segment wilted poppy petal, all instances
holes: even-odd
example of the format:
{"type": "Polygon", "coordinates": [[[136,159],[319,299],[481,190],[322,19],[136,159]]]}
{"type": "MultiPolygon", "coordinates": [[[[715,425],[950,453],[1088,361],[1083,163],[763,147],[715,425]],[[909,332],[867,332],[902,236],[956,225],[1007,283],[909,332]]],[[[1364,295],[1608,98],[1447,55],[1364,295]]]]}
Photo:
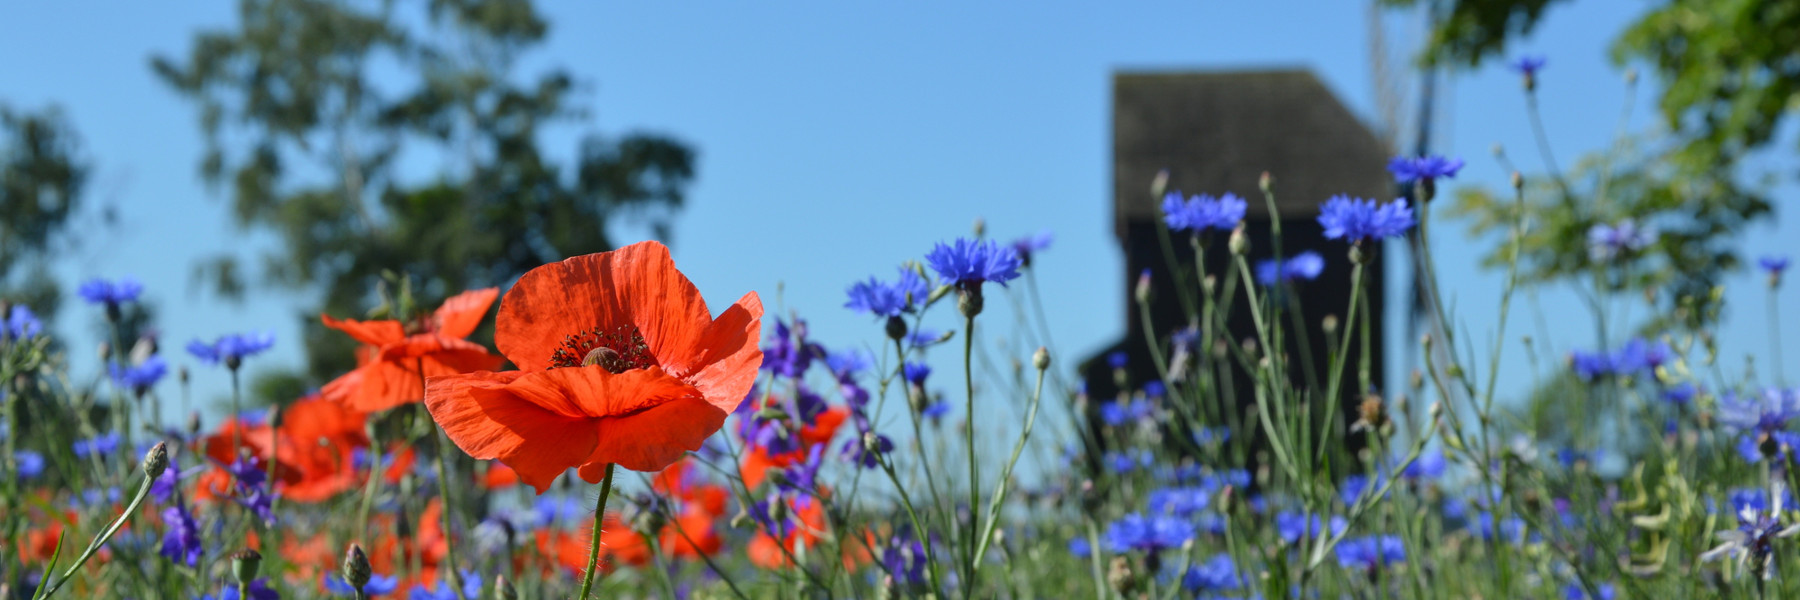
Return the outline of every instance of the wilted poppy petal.
{"type": "Polygon", "coordinates": [[[693,357],[692,363],[668,366],[672,372],[682,373],[712,403],[728,413],[734,411],[755,383],[763,354],[759,347],[761,318],[764,310],[759,296],[751,291],[709,324],[700,337],[695,340],[695,347],[683,356],[693,357]]]}
{"type": "Polygon", "coordinates": [[[386,320],[361,321],[349,319],[340,320],[327,315],[321,315],[322,322],[325,326],[342,331],[358,341],[375,346],[381,346],[399,341],[405,337],[404,329],[398,321],[386,320]]]}
{"type": "Polygon", "coordinates": [[[434,314],[438,334],[458,338],[466,338],[477,328],[499,293],[498,287],[463,292],[444,301],[434,314]]]}
{"type": "Polygon", "coordinates": [[[698,450],[706,439],[722,425],[728,413],[697,397],[686,397],[657,405],[647,410],[626,416],[601,419],[598,424],[598,443],[581,467],[580,473],[584,480],[594,483],[600,482],[605,464],[612,463],[635,471],[657,471],[680,459],[686,452],[698,450]]]}
{"type": "Polygon", "coordinates": [[[566,416],[509,392],[509,384],[523,377],[519,372],[479,373],[428,379],[427,408],[448,437],[467,454],[478,459],[498,459],[512,468],[541,494],[548,489],[553,480],[567,469],[582,462],[595,449],[597,432],[592,419],[566,416]]]}
{"type": "Polygon", "coordinates": [[[534,372],[552,367],[551,354],[567,336],[594,329],[634,325],[653,354],[660,358],[691,349],[712,317],[696,287],[676,269],[667,248],[658,242],[645,241],[612,251],[575,257],[529,270],[504,297],[496,321],[496,340],[499,351],[521,369],[534,372]]]}

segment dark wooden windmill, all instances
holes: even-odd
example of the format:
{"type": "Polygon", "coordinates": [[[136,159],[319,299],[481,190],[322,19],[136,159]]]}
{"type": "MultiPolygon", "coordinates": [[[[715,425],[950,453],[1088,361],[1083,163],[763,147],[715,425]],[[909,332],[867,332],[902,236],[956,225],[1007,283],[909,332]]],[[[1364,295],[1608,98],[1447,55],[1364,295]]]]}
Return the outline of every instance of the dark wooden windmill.
{"type": "MultiPolygon", "coordinates": [[[[1314,249],[1327,265],[1319,279],[1301,285],[1297,300],[1302,305],[1313,363],[1324,369],[1328,352],[1322,321],[1328,315],[1344,318],[1351,290],[1351,267],[1345,242],[1324,239],[1317,218],[1320,204],[1334,194],[1388,200],[1395,189],[1385,166],[1392,152],[1308,70],[1218,72],[1134,72],[1114,74],[1113,83],[1113,197],[1115,233],[1124,252],[1125,276],[1117,289],[1125,297],[1124,338],[1083,363],[1083,375],[1095,404],[1120,392],[1107,356],[1122,351],[1128,358],[1124,381],[1128,391],[1159,378],[1148,353],[1147,335],[1166,348],[1169,334],[1188,325],[1160,234],[1161,198],[1152,196],[1152,182],[1160,171],[1167,171],[1167,189],[1193,194],[1233,192],[1246,199],[1251,263],[1272,256],[1271,219],[1280,219],[1283,256],[1314,249]],[[1151,272],[1150,331],[1143,327],[1134,291],[1140,273],[1151,272]],[[1264,172],[1273,175],[1276,214],[1270,214],[1258,183],[1264,172]]],[[[1374,334],[1371,355],[1375,386],[1381,386],[1384,262],[1378,258],[1365,267],[1374,334]]],[[[1217,343],[1239,343],[1256,335],[1241,292],[1226,331],[1213,333],[1201,351],[1217,343]]],[[[1228,266],[1225,236],[1219,235],[1207,256],[1207,273],[1221,273],[1228,266]]],[[[1342,401],[1349,410],[1359,395],[1354,372],[1347,373],[1342,401]]],[[[1191,272],[1194,258],[1185,241],[1178,241],[1173,257],[1191,272]]],[[[1238,386],[1238,407],[1254,402],[1248,385],[1238,386]]],[[[1300,366],[1298,344],[1288,354],[1300,366]]]]}

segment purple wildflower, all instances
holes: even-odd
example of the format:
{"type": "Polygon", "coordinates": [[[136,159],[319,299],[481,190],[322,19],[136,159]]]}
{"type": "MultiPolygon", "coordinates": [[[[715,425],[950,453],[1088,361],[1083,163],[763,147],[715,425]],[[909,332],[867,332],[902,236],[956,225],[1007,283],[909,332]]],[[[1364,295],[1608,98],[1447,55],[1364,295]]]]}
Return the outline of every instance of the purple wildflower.
{"type": "Polygon", "coordinates": [[[1412,211],[1404,198],[1385,204],[1377,204],[1374,200],[1353,198],[1340,195],[1329,199],[1321,206],[1321,213],[1317,220],[1324,228],[1324,236],[1329,239],[1340,239],[1354,243],[1367,239],[1381,239],[1401,235],[1415,224],[1412,211]]]}

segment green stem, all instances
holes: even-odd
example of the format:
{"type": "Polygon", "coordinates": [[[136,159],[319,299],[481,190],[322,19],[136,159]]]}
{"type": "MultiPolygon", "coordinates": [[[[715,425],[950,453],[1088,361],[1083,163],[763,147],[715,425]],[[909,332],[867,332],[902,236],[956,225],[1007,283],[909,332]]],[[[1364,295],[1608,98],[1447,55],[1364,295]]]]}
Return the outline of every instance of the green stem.
{"type": "Polygon", "coordinates": [[[594,575],[597,568],[606,503],[612,487],[615,465],[609,462],[605,468],[604,476],[600,485],[600,493],[596,505],[596,512],[592,529],[592,536],[590,542],[590,554],[587,567],[584,573],[578,600],[585,600],[590,597],[590,592],[595,579],[594,575]]]}
{"type": "MultiPolygon", "coordinates": [[[[461,585],[461,575],[458,569],[455,552],[455,544],[452,538],[452,512],[458,508],[454,502],[449,481],[451,474],[446,465],[445,456],[450,446],[448,438],[436,424],[435,420],[427,413],[426,423],[432,430],[433,441],[436,445],[434,459],[442,507],[440,511],[442,534],[445,539],[445,560],[448,565],[447,574],[440,579],[449,584],[458,600],[467,600],[461,585]]],[[[416,367],[421,386],[422,398],[427,385],[421,357],[417,359],[416,367]]],[[[607,477],[611,478],[611,469],[609,465],[607,477]]],[[[595,543],[597,548],[598,538],[596,534],[595,543]]]]}
{"type": "MultiPolygon", "coordinates": [[[[974,430],[976,421],[975,412],[973,373],[972,365],[975,316],[971,315],[966,316],[964,347],[965,351],[964,363],[966,390],[965,436],[966,440],[969,476],[969,505],[971,526],[980,522],[980,494],[977,452],[974,430]]],[[[976,579],[976,554],[977,542],[974,536],[970,536],[966,544],[967,548],[963,576],[964,596],[973,598],[976,579]]]]}
{"type": "Polygon", "coordinates": [[[100,548],[104,546],[117,531],[122,528],[130,517],[143,503],[149,492],[154,479],[145,477],[133,499],[116,520],[92,542],[76,560],[53,584],[48,583],[48,568],[46,575],[46,586],[39,598],[48,598],[64,585],[100,548]]]}
{"type": "Polygon", "coordinates": [[[994,495],[990,502],[988,519],[985,526],[982,530],[973,561],[979,563],[991,542],[1008,489],[1008,481],[1027,443],[1032,431],[1039,407],[1046,369],[1039,369],[1034,391],[1021,435],[1016,443],[1007,465],[1003,470],[994,495]]]}

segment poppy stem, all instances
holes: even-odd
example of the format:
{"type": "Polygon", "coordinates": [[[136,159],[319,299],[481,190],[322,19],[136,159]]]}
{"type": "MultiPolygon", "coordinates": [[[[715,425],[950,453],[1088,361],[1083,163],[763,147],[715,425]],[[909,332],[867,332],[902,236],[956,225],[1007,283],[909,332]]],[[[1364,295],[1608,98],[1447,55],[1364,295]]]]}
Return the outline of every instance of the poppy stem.
{"type": "Polygon", "coordinates": [[[590,544],[590,554],[579,595],[577,600],[585,600],[589,597],[598,563],[599,552],[606,504],[612,486],[615,464],[608,463],[605,468],[605,472],[600,485],[600,493],[596,505],[596,511],[590,544]]]}
{"type": "MultiPolygon", "coordinates": [[[[442,507],[440,512],[442,532],[445,543],[445,559],[449,567],[446,574],[440,580],[450,586],[457,600],[467,600],[462,587],[462,578],[456,561],[455,546],[452,536],[452,512],[458,508],[453,501],[448,481],[450,474],[446,466],[445,454],[450,446],[447,436],[437,425],[435,419],[428,414],[426,421],[432,430],[433,441],[436,445],[434,459],[442,507]]],[[[422,398],[427,385],[423,367],[423,361],[421,356],[417,361],[416,366],[420,381],[422,398]]],[[[372,472],[371,477],[378,475],[372,472]]]]}

